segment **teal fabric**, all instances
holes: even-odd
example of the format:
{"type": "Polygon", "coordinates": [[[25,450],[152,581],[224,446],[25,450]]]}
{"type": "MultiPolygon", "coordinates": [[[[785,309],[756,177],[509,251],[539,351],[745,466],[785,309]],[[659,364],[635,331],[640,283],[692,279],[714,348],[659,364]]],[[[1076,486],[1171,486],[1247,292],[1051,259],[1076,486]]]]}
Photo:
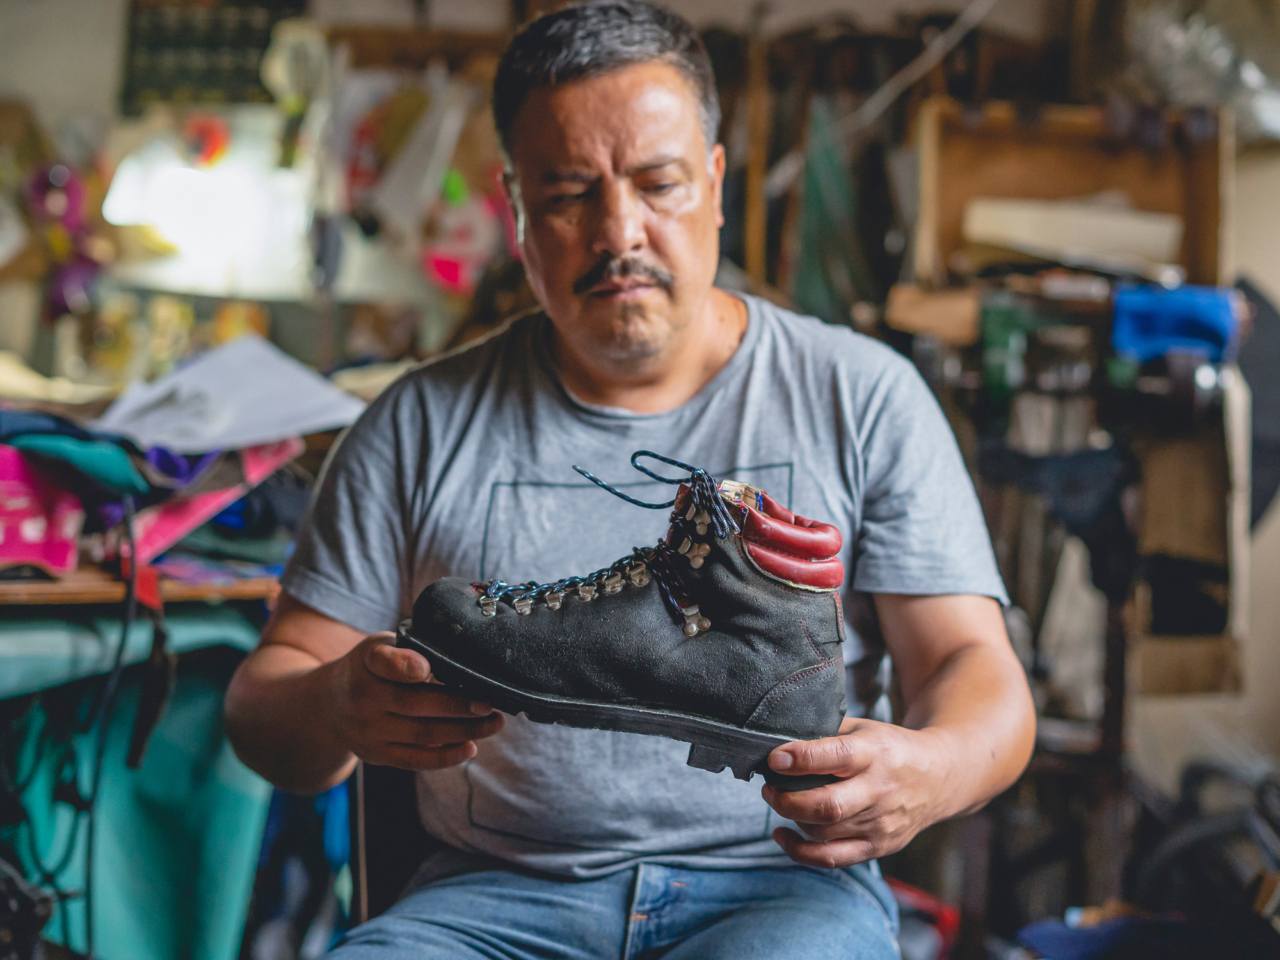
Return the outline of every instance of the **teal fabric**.
{"type": "MultiPolygon", "coordinates": [[[[109,671],[120,633],[120,620],[111,617],[87,616],[80,619],[20,619],[0,621],[0,699],[22,695],[109,671]]],[[[223,644],[247,651],[255,648],[261,629],[231,607],[206,606],[197,612],[170,612],[166,617],[171,652],[179,653],[223,644]]],[[[150,649],[152,632],[149,622],[138,622],[131,628],[126,651],[126,664],[144,661],[150,649]]]]}
{"type": "MultiPolygon", "coordinates": [[[[233,610],[210,608],[205,613],[170,616],[175,648],[215,647],[180,658],[174,693],[151,738],[139,770],[126,769],[125,760],[137,704],[141,671],[126,671],[109,728],[97,817],[94,876],[95,954],[102,960],[230,960],[236,957],[250,897],[271,787],[236,760],[222,728],[222,696],[243,649],[256,641],[257,629],[233,610]]],[[[33,846],[47,862],[63,851],[75,817],[69,805],[52,800],[62,759],[73,754],[80,794],[89,792],[93,735],[65,735],[66,716],[89,710],[103,684],[99,677],[41,694],[20,725],[22,736],[4,747],[10,771],[31,781],[21,795],[31,821],[0,837],[17,848],[34,880],[33,846]]],[[[0,623],[0,674],[11,688],[8,654],[44,640],[54,645],[47,659],[64,659],[63,672],[99,672],[118,635],[109,621],[97,620],[88,625],[44,622],[0,623]]],[[[62,944],[66,929],[72,949],[84,951],[84,899],[68,900],[65,920],[58,909],[44,936],[62,944]]],[[[61,890],[80,890],[84,882],[85,825],[81,822],[70,861],[55,877],[61,890]]],[[[17,662],[25,663],[22,686],[29,689],[38,676],[60,682],[29,648],[17,662]]],[[[130,635],[130,660],[141,659],[151,631],[140,628],[130,635]]]]}
{"type": "Polygon", "coordinates": [[[95,479],[118,494],[144,495],[150,491],[150,487],[125,450],[117,444],[102,440],[87,440],[66,435],[33,433],[10,437],[4,442],[26,453],[31,453],[62,461],[84,474],[95,479]]]}

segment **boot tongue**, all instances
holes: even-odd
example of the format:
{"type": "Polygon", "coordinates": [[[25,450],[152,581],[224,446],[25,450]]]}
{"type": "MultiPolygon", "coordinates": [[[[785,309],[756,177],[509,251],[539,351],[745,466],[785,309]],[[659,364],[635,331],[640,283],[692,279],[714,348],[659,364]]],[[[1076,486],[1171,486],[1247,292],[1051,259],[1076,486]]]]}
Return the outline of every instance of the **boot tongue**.
{"type": "Polygon", "coordinates": [[[749,507],[759,510],[764,510],[763,497],[765,492],[759,489],[738,481],[726,480],[721,482],[719,488],[721,496],[731,504],[742,507],[749,507]]]}
{"type": "MultiPolygon", "coordinates": [[[[719,483],[720,494],[735,518],[740,518],[745,508],[763,509],[763,491],[737,481],[726,480],[719,483]]],[[[672,516],[673,524],[668,530],[667,545],[678,548],[687,535],[673,522],[678,519],[693,523],[697,515],[697,511],[692,490],[689,485],[681,483],[676,493],[672,516]],[[692,507],[695,515],[688,516],[692,507]]]]}

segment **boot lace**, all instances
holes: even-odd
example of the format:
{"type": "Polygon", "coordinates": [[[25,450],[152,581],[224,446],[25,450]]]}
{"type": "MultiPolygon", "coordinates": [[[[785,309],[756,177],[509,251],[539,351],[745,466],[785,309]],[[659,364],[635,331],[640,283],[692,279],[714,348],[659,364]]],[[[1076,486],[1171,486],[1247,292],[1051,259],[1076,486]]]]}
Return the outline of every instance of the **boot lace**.
{"type": "MultiPolygon", "coordinates": [[[[530,614],[536,602],[544,602],[550,610],[558,610],[570,594],[588,602],[600,595],[609,596],[621,592],[626,582],[639,589],[654,579],[668,609],[677,623],[683,621],[683,631],[691,637],[710,628],[710,621],[702,615],[676,565],[675,558],[683,553],[691,541],[687,537],[680,550],[673,549],[664,538],[651,548],[634,548],[631,554],[585,576],[574,576],[547,583],[529,582],[512,585],[496,577],[487,583],[473,583],[484,616],[495,616],[498,602],[509,603],[520,615],[530,614]]],[[[682,532],[703,534],[711,527],[720,538],[741,532],[737,522],[720,495],[718,483],[704,470],[650,451],[634,452],[630,460],[633,467],[655,480],[672,485],[686,484],[690,489],[692,502],[686,512],[673,511],[669,521],[682,532]],[[650,458],[687,471],[687,475],[674,478],[664,477],[638,462],[642,458],[650,458]]],[[[575,465],[573,469],[590,481],[628,503],[647,509],[663,509],[674,506],[675,499],[661,503],[649,503],[630,496],[575,465]]]]}

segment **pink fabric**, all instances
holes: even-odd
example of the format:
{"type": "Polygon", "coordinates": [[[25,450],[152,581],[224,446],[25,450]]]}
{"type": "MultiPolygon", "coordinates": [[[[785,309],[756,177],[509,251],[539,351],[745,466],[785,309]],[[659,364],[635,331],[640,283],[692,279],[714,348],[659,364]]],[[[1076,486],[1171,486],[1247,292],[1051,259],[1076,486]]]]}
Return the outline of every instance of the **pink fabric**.
{"type": "Polygon", "coordinates": [[[78,541],[85,513],[78,497],[55,483],[46,472],[37,470],[18,449],[0,444],[0,568],[31,564],[59,577],[77,569],[78,541]]]}
{"type": "Polygon", "coordinates": [[[243,469],[247,483],[186,498],[176,498],[139,513],[135,519],[134,530],[140,562],[146,564],[166,550],[184,536],[199,527],[302,452],[305,444],[297,437],[275,443],[248,448],[241,451],[243,469]]]}

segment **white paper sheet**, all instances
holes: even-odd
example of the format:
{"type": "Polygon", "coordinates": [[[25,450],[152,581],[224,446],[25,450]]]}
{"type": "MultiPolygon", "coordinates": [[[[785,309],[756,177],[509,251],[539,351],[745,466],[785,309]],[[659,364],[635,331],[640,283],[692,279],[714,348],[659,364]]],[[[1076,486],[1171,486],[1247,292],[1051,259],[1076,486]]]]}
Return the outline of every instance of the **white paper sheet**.
{"type": "Polygon", "coordinates": [[[93,427],[100,431],[122,434],[145,448],[159,445],[180,453],[238,449],[351,424],[365,408],[363,403],[335,388],[330,383],[262,338],[248,335],[202,355],[175,371],[149,384],[133,382],[93,427]]]}

